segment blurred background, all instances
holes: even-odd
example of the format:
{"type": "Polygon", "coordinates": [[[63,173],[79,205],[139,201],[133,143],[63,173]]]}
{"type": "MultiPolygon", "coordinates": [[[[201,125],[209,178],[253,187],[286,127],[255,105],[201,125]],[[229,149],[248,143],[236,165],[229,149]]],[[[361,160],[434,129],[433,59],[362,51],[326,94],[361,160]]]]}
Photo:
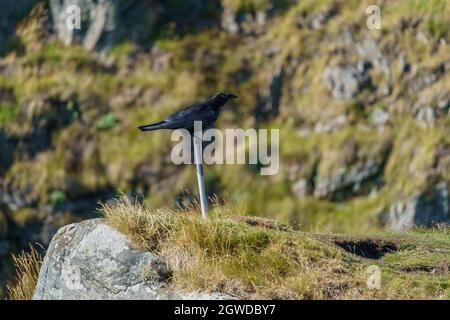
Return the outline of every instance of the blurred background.
{"type": "Polygon", "coordinates": [[[194,166],[175,166],[170,159],[172,143],[168,131],[143,134],[135,127],[160,119],[183,106],[205,99],[218,91],[231,91],[240,97],[227,106],[218,122],[218,128],[280,128],[280,172],[273,176],[261,176],[256,165],[218,165],[205,167],[207,192],[237,206],[238,213],[270,217],[294,224],[300,230],[351,233],[362,233],[402,229],[414,224],[428,226],[435,222],[450,222],[450,42],[450,0],[363,1],[355,0],[154,0],[132,1],[104,0],[2,0],[0,13],[0,288],[12,276],[11,254],[22,250],[30,242],[46,246],[58,228],[65,224],[96,216],[97,201],[106,201],[121,193],[137,197],[151,208],[183,206],[193,201],[197,194],[194,166]],[[80,8],[80,29],[67,29],[68,7],[75,4],[80,8]],[[372,28],[377,11],[367,11],[371,4],[380,8],[380,28],[372,28]]]}

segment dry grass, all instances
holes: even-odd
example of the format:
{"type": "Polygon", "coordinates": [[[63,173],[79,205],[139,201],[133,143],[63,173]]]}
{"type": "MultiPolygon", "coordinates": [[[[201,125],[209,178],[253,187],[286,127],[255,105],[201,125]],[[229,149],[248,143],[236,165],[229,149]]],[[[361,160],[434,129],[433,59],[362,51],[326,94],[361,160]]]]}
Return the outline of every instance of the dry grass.
{"type": "Polygon", "coordinates": [[[333,298],[347,298],[353,295],[347,288],[354,288],[357,281],[350,276],[356,271],[346,259],[344,253],[314,240],[292,233],[257,227],[226,219],[216,219],[212,218],[201,223],[195,220],[187,221],[173,236],[170,241],[161,246],[161,254],[173,271],[173,284],[192,290],[223,291],[242,298],[258,299],[319,299],[330,298],[330,286],[329,279],[333,279],[338,283],[343,283],[342,290],[336,289],[333,298]]]}
{"type": "Polygon", "coordinates": [[[110,225],[127,235],[138,248],[155,252],[161,255],[173,271],[172,285],[189,290],[221,291],[243,298],[321,299],[326,298],[350,298],[355,296],[357,284],[363,281],[353,274],[358,271],[351,264],[348,255],[338,249],[291,231],[287,228],[272,227],[278,224],[247,217],[238,218],[231,215],[231,211],[222,206],[213,206],[208,220],[201,220],[195,206],[184,210],[149,211],[140,204],[122,196],[112,204],[101,206],[100,211],[110,225]],[[335,279],[337,283],[330,283],[330,279],[335,279]]]}
{"type": "Polygon", "coordinates": [[[167,238],[169,234],[179,222],[181,216],[177,215],[175,211],[167,210],[157,210],[152,213],[136,201],[134,201],[127,197],[122,196],[110,204],[101,204],[99,210],[100,214],[106,218],[109,224],[124,234],[126,234],[137,248],[150,251],[157,251],[159,244],[167,238]]]}
{"type": "Polygon", "coordinates": [[[42,257],[34,247],[30,245],[30,251],[26,252],[24,251],[18,255],[13,255],[13,259],[17,274],[15,281],[11,284],[7,284],[6,289],[9,299],[14,300],[30,300],[32,299],[37,282],[40,268],[42,264],[42,257]]]}
{"type": "MultiPolygon", "coordinates": [[[[100,211],[111,225],[128,236],[138,248],[152,251],[160,255],[173,271],[171,282],[172,286],[188,290],[217,291],[224,292],[241,298],[258,299],[386,299],[418,298],[435,299],[450,298],[450,291],[445,274],[405,272],[398,271],[405,264],[404,270],[416,270],[417,265],[422,259],[429,263],[447,263],[450,258],[447,251],[449,241],[446,232],[432,229],[424,235],[415,232],[399,238],[404,248],[376,260],[365,259],[345,251],[328,241],[324,241],[315,235],[296,232],[287,227],[268,220],[234,215],[233,210],[226,206],[213,205],[208,219],[201,220],[198,208],[194,206],[185,210],[148,210],[140,204],[122,196],[112,204],[101,206],[100,211]],[[367,267],[373,264],[379,265],[383,274],[381,290],[370,290],[367,286],[367,267]],[[428,246],[436,248],[436,254],[422,248],[426,236],[428,246]]],[[[393,235],[386,235],[387,239],[392,239],[393,235]]]]}
{"type": "MultiPolygon", "coordinates": [[[[211,208],[209,219],[201,220],[196,206],[183,210],[148,210],[137,202],[122,196],[109,204],[102,204],[99,210],[109,224],[128,236],[137,248],[154,252],[160,255],[172,270],[171,286],[194,291],[217,291],[248,299],[450,299],[448,272],[450,265],[448,227],[443,225],[430,229],[417,229],[406,233],[382,235],[370,239],[383,239],[399,243],[396,250],[375,260],[365,259],[345,251],[321,236],[296,232],[286,226],[264,219],[233,215],[229,207],[216,205],[211,208]],[[371,290],[366,286],[368,265],[378,265],[382,272],[382,290],[371,290]]],[[[42,260],[37,250],[30,246],[30,250],[13,257],[17,270],[16,282],[7,286],[9,299],[20,300],[31,299],[35,289],[42,260]]],[[[342,240],[348,240],[349,236],[333,235],[342,240]]]]}

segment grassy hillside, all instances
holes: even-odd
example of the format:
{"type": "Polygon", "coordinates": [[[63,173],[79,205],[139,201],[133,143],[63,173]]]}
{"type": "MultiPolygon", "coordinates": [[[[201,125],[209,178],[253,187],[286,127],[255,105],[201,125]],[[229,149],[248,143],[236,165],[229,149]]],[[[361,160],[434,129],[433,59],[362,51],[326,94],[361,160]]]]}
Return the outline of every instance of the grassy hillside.
{"type": "MultiPolygon", "coordinates": [[[[103,204],[99,210],[109,224],[126,235],[137,249],[154,252],[161,256],[173,272],[169,280],[170,285],[174,288],[196,291],[224,292],[241,299],[450,299],[450,239],[448,226],[438,225],[431,229],[416,229],[400,233],[380,233],[375,235],[363,236],[299,232],[274,220],[235,214],[234,208],[215,206],[210,217],[203,221],[195,207],[183,210],[150,210],[126,197],[122,197],[107,205],[103,204]],[[374,275],[374,270],[380,274],[379,287],[369,278],[374,275]]],[[[9,298],[14,299],[31,299],[42,259],[33,248],[30,253],[15,258],[18,271],[16,282],[9,285],[9,298]]]]}
{"type": "Polygon", "coordinates": [[[161,255],[173,270],[172,286],[192,290],[222,291],[241,298],[266,299],[450,299],[450,241],[448,225],[430,229],[417,229],[401,233],[382,233],[370,236],[357,236],[298,232],[273,220],[237,215],[234,209],[216,206],[209,219],[201,221],[195,209],[180,211],[151,211],[123,197],[112,205],[103,205],[100,211],[111,225],[127,235],[138,248],[155,252],[161,255]],[[366,285],[373,266],[379,267],[381,272],[381,288],[371,289],[366,285]]]}
{"type": "MultiPolygon", "coordinates": [[[[171,144],[167,133],[139,134],[136,125],[157,120],[180,107],[224,88],[239,95],[239,100],[223,114],[218,127],[268,127],[281,129],[281,173],[273,177],[261,177],[249,166],[212,166],[207,168],[208,190],[232,201],[238,201],[250,211],[270,216],[286,217],[307,227],[320,225],[334,231],[376,230],[382,228],[376,216],[398,199],[427,189],[435,180],[448,181],[448,157],[440,151],[448,149],[448,117],[438,117],[432,127],[423,127],[415,118],[413,107],[418,104],[432,106],[449,98],[448,73],[434,70],[450,60],[444,25],[440,21],[446,17],[449,9],[445,1],[413,1],[415,5],[396,0],[383,7],[383,29],[372,31],[365,28],[364,1],[302,1],[281,9],[253,36],[230,35],[215,29],[156,38],[151,52],[141,51],[131,43],[118,44],[105,59],[74,45],[68,48],[54,40],[45,38],[43,22],[46,11],[39,7],[20,25],[16,44],[3,59],[4,71],[0,77],[0,86],[8,95],[4,95],[0,115],[2,135],[11,151],[11,159],[4,169],[3,186],[9,190],[22,195],[25,203],[51,204],[54,208],[61,203],[107,196],[117,190],[141,194],[157,205],[171,206],[184,189],[194,190],[193,168],[172,166],[168,158],[171,144]],[[364,89],[351,99],[339,100],[330,96],[321,79],[326,66],[345,63],[352,64],[365,59],[357,51],[367,37],[377,43],[373,53],[388,60],[387,74],[380,66],[371,70],[372,87],[364,89]],[[309,191],[301,198],[295,194],[293,184],[305,178],[311,189],[341,172],[365,166],[370,160],[379,167],[374,175],[363,180],[355,191],[349,188],[313,196],[309,191]],[[264,90],[278,66],[283,66],[284,74],[280,104],[272,115],[261,114],[258,108],[264,90]],[[382,130],[370,123],[372,111],[377,108],[390,111],[390,121],[382,130]],[[332,10],[329,19],[318,29],[296,26],[318,14],[332,10]],[[344,115],[345,123],[325,132],[315,130],[317,123],[331,123],[338,115],[344,115]],[[414,70],[408,73],[398,70],[397,65],[403,55],[414,70]],[[415,29],[401,29],[401,25],[420,16],[421,22],[415,29]],[[422,78],[437,76],[430,85],[421,85],[422,78]],[[352,45],[342,42],[346,32],[350,32],[352,45]],[[387,85],[392,93],[382,94],[387,85]]],[[[249,2],[236,2],[229,5],[252,11],[249,2]]]]}

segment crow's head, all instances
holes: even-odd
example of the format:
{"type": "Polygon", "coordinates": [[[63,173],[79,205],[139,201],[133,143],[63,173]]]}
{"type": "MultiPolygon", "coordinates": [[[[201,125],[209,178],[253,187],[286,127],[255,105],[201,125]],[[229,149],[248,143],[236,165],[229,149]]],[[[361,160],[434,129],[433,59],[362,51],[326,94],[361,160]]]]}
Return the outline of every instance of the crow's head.
{"type": "Polygon", "coordinates": [[[222,92],[215,94],[212,99],[217,102],[223,105],[224,104],[228,101],[232,99],[237,98],[237,96],[233,94],[229,93],[222,92]]]}

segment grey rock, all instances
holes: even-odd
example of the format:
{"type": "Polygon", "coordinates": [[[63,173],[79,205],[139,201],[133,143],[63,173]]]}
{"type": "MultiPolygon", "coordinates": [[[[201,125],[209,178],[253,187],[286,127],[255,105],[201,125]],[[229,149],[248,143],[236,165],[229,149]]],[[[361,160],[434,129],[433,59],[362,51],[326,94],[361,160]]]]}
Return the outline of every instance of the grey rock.
{"type": "Polygon", "coordinates": [[[296,19],[295,23],[298,28],[303,28],[316,29],[314,30],[320,29],[334,16],[338,13],[337,6],[333,6],[328,9],[311,14],[302,16],[296,19]]]}
{"type": "Polygon", "coordinates": [[[328,67],[324,70],[323,76],[323,80],[326,86],[331,92],[333,97],[337,99],[348,99],[353,97],[357,95],[362,89],[370,84],[370,76],[366,69],[361,70],[351,65],[342,66],[328,67]]]}
{"type": "Polygon", "coordinates": [[[306,196],[310,194],[312,190],[312,187],[310,183],[307,179],[300,179],[291,186],[291,192],[297,197],[301,198],[306,196]]]}
{"type": "Polygon", "coordinates": [[[356,48],[359,55],[365,60],[371,63],[374,67],[379,69],[383,71],[389,79],[391,74],[389,63],[389,59],[381,52],[375,39],[371,37],[367,37],[361,42],[357,43],[356,48]]]}
{"type": "Polygon", "coordinates": [[[387,82],[387,86],[381,89],[383,91],[381,93],[386,96],[390,94],[393,86],[392,73],[389,60],[387,56],[380,49],[377,42],[374,38],[370,37],[366,37],[363,41],[357,43],[356,49],[358,53],[363,59],[371,64],[374,68],[382,71],[385,75],[387,82]]]}
{"type": "MultiPolygon", "coordinates": [[[[280,46],[272,42],[271,41],[265,49],[264,52],[264,56],[269,57],[267,58],[273,57],[280,53],[281,51],[281,50],[280,46]]],[[[298,65],[297,63],[296,66],[298,65]]]]}
{"type": "Polygon", "coordinates": [[[415,33],[415,38],[419,41],[425,44],[428,44],[429,42],[429,37],[423,32],[421,31],[419,31],[415,33]]]}
{"type": "Polygon", "coordinates": [[[416,120],[422,127],[429,128],[434,126],[436,119],[436,115],[435,110],[431,107],[427,106],[419,109],[416,116],[416,120]]]}
{"type": "Polygon", "coordinates": [[[273,74],[270,79],[267,86],[264,88],[259,97],[255,110],[256,117],[265,120],[267,120],[274,116],[276,116],[278,113],[282,92],[282,87],[284,71],[282,67],[278,67],[273,74]]]}
{"type": "Polygon", "coordinates": [[[253,35],[261,33],[261,32],[266,24],[268,17],[274,14],[275,9],[270,2],[268,5],[254,12],[243,9],[238,9],[226,6],[223,8],[220,24],[222,29],[230,34],[253,35]]]}
{"type": "Polygon", "coordinates": [[[30,193],[31,188],[29,187],[25,188],[25,190],[9,190],[0,186],[0,203],[6,205],[9,210],[14,211],[28,206],[32,206],[35,202],[34,199],[29,199],[33,197],[27,197],[27,193],[30,193]]]}
{"type": "Polygon", "coordinates": [[[438,100],[437,105],[437,106],[442,113],[450,115],[450,99],[446,98],[442,98],[438,100]]]}
{"type": "Polygon", "coordinates": [[[311,130],[311,129],[307,127],[299,128],[297,132],[298,136],[302,137],[306,137],[310,136],[313,132],[313,130],[311,130]]]}
{"type": "Polygon", "coordinates": [[[328,133],[336,130],[343,127],[347,124],[347,115],[343,114],[324,122],[317,122],[315,126],[314,131],[317,133],[328,133]]]}
{"type": "Polygon", "coordinates": [[[360,190],[362,183],[379,174],[382,169],[382,165],[371,160],[364,164],[355,166],[348,169],[344,168],[339,168],[332,176],[317,176],[314,191],[314,196],[318,198],[323,198],[330,197],[336,193],[348,189],[355,194],[360,190]]]}
{"type": "Polygon", "coordinates": [[[152,12],[145,2],[133,1],[105,0],[93,1],[95,0],[50,0],[50,4],[51,14],[55,30],[59,39],[67,45],[75,43],[80,43],[88,50],[94,50],[100,52],[106,51],[123,39],[125,35],[131,40],[138,42],[149,34],[148,21],[154,18],[153,11],[158,11],[156,6],[152,12]],[[67,8],[72,5],[77,5],[80,9],[81,23],[81,29],[69,28],[66,22],[69,17],[70,20],[71,13],[67,8]]]}
{"type": "Polygon", "coordinates": [[[357,53],[362,57],[371,61],[375,61],[379,55],[379,51],[377,43],[375,39],[371,37],[367,37],[362,40],[362,41],[357,43],[356,46],[357,53]]]}
{"type": "Polygon", "coordinates": [[[236,12],[232,9],[227,7],[224,10],[222,14],[221,23],[221,27],[226,31],[229,33],[234,34],[238,34],[240,30],[240,28],[239,24],[237,20],[236,12]]]}
{"type": "Polygon", "coordinates": [[[381,95],[386,97],[391,95],[393,89],[392,84],[387,84],[382,86],[381,86],[379,90],[379,91],[381,95]]]}
{"type": "Polygon", "coordinates": [[[263,26],[267,21],[267,12],[265,11],[257,11],[255,17],[255,21],[257,25],[263,26]]]}
{"type": "Polygon", "coordinates": [[[383,127],[389,122],[390,118],[390,116],[388,112],[383,109],[379,107],[377,107],[372,111],[371,115],[371,119],[370,119],[372,124],[377,127],[383,127]]]}
{"type": "Polygon", "coordinates": [[[80,223],[67,225],[59,230],[52,240],[47,251],[39,276],[33,299],[37,300],[82,299],[232,299],[231,296],[219,293],[186,292],[173,289],[167,284],[171,272],[161,258],[155,254],[134,249],[131,243],[125,236],[106,224],[103,219],[92,219],[80,223]]]}
{"type": "Polygon", "coordinates": [[[393,230],[403,230],[415,225],[429,226],[433,223],[450,223],[450,205],[449,186],[445,183],[438,183],[429,194],[423,193],[412,196],[405,200],[396,202],[390,206],[387,213],[382,214],[382,219],[386,226],[393,230]]]}
{"type": "Polygon", "coordinates": [[[450,96],[447,92],[437,93],[437,94],[428,96],[426,95],[420,97],[413,105],[411,109],[411,113],[415,118],[416,122],[421,126],[425,128],[431,128],[436,125],[436,121],[440,118],[444,118],[448,116],[450,112],[450,96]]]}

